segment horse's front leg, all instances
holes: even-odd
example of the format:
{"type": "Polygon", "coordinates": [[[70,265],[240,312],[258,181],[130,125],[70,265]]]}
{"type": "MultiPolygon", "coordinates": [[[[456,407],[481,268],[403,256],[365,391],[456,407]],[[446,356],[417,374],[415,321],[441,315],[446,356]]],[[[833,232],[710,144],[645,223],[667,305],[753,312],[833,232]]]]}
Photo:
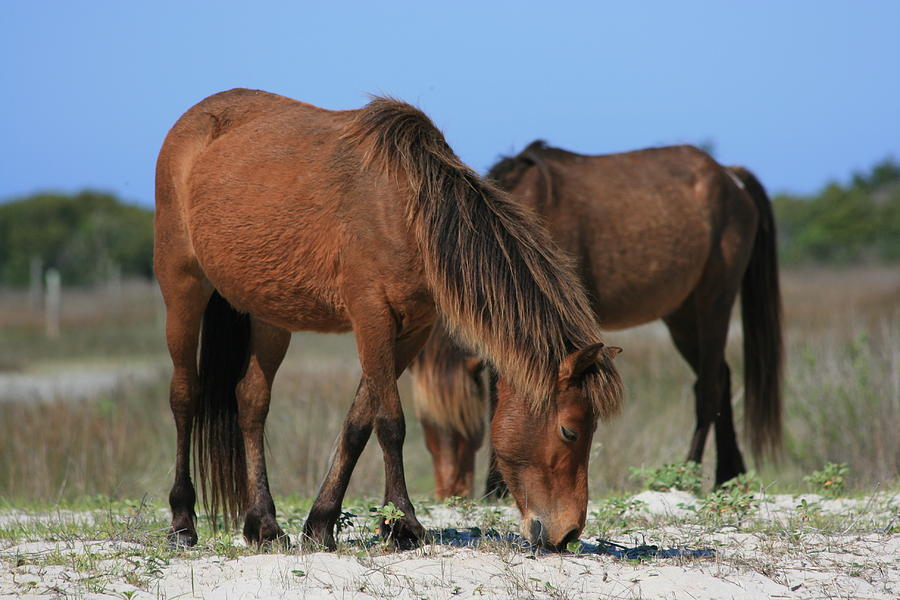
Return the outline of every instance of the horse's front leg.
{"type": "Polygon", "coordinates": [[[425,530],[418,521],[406,485],[402,454],[405,437],[405,420],[396,383],[398,378],[421,348],[428,336],[431,326],[427,325],[402,332],[397,338],[394,347],[392,360],[384,360],[387,355],[378,355],[371,368],[373,397],[377,398],[376,402],[375,431],[383,452],[385,468],[385,488],[383,505],[392,504],[402,512],[403,516],[388,515],[382,519],[381,531],[384,538],[393,542],[400,548],[411,548],[425,537],[425,530]]]}
{"type": "Polygon", "coordinates": [[[290,332],[253,319],[251,323],[251,354],[245,374],[237,386],[238,418],[244,443],[248,477],[249,504],[246,512],[243,533],[248,542],[260,544],[286,538],[276,521],[274,503],[269,489],[264,452],[264,427],[269,408],[272,384],[275,374],[285,355],[290,339],[290,332]]]}
{"type": "Polygon", "coordinates": [[[305,537],[332,550],[336,548],[334,529],[339,516],[342,502],[353,470],[371,434],[373,423],[373,412],[364,377],[357,390],[356,395],[338,437],[337,444],[328,472],[307,518],[304,528],[305,537]]]}
{"type": "Polygon", "coordinates": [[[343,425],[329,471],[311,510],[305,526],[305,535],[330,548],[335,548],[334,528],[352,471],[374,427],[384,454],[386,479],[385,504],[392,502],[404,515],[381,525],[384,536],[405,547],[424,536],[424,528],[418,523],[407,490],[402,465],[402,446],[405,436],[405,424],[396,383],[396,379],[425,341],[430,325],[416,329],[413,334],[399,335],[399,328],[389,307],[382,304],[373,304],[363,295],[349,295],[358,299],[352,314],[363,377],[352,406],[343,425]]]}
{"type": "Polygon", "coordinates": [[[384,385],[377,394],[379,402],[375,424],[376,434],[383,452],[385,468],[385,482],[384,505],[391,503],[404,514],[400,517],[386,515],[381,524],[381,531],[384,538],[393,542],[400,548],[414,547],[424,536],[425,531],[415,516],[414,508],[409,497],[404,475],[402,451],[405,438],[405,421],[395,379],[388,385],[384,385]]]}

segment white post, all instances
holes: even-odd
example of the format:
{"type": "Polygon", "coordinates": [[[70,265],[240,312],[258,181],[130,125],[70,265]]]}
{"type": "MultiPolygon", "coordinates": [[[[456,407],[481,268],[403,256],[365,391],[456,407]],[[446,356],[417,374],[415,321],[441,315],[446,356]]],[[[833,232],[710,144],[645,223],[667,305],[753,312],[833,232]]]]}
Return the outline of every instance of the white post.
{"type": "Polygon", "coordinates": [[[109,269],[109,275],[107,283],[108,288],[111,294],[116,301],[122,300],[123,290],[121,268],[117,263],[111,261],[109,269]]]}
{"type": "Polygon", "coordinates": [[[45,311],[46,319],[46,333],[49,338],[58,338],[60,334],[61,292],[61,277],[59,271],[54,268],[49,268],[46,273],[45,311]]]}

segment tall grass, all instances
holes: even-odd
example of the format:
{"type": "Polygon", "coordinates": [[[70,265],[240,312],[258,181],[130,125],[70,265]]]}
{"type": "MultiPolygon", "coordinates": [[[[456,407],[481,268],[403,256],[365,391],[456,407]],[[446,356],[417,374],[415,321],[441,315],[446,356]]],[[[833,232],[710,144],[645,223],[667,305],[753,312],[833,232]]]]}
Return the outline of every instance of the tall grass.
{"type": "MultiPolygon", "coordinates": [[[[52,502],[100,495],[116,498],[152,497],[164,500],[172,483],[175,445],[174,427],[168,405],[168,383],[160,381],[149,383],[124,383],[91,401],[13,402],[0,404],[0,497],[11,503],[52,502]]],[[[359,380],[359,367],[345,360],[345,364],[320,364],[310,369],[302,366],[288,369],[277,383],[267,428],[267,453],[270,481],[275,495],[313,496],[328,467],[332,447],[359,380]]],[[[354,497],[379,497],[383,489],[383,462],[374,435],[355,470],[349,494],[354,497]]],[[[430,492],[430,464],[421,457],[424,447],[418,426],[410,424],[406,447],[408,478],[412,490],[424,496],[430,492]]],[[[408,397],[408,382],[404,377],[400,385],[408,397]]]]}
{"type": "MultiPolygon", "coordinates": [[[[787,353],[785,447],[780,463],[763,467],[763,476],[787,488],[802,488],[801,476],[829,461],[850,464],[849,487],[862,490],[896,481],[900,467],[900,286],[900,269],[869,268],[856,270],[787,272],[784,276],[787,353]]],[[[167,382],[124,383],[87,401],[0,402],[0,498],[13,503],[49,502],[93,496],[165,498],[172,479],[174,428],[169,410],[167,382]]],[[[617,361],[626,385],[627,403],[623,416],[598,428],[590,467],[593,496],[639,487],[629,476],[629,466],[656,466],[685,459],[694,423],[693,374],[676,352],[662,324],[653,324],[632,330],[607,334],[608,341],[626,348],[617,361]]],[[[334,441],[360,378],[352,336],[295,335],[287,358],[276,380],[267,431],[269,478],[275,495],[313,496],[327,468],[334,441]]],[[[56,341],[45,340],[38,317],[17,320],[14,296],[0,293],[0,358],[10,368],[39,366],[50,360],[130,359],[130,354],[159,356],[164,346],[154,292],[145,286],[138,296],[110,305],[105,291],[94,296],[84,291],[63,321],[63,337],[56,341]]],[[[407,409],[406,468],[411,494],[428,495],[432,490],[430,460],[411,410],[407,409]]],[[[355,471],[349,493],[353,496],[381,496],[383,481],[381,454],[374,436],[355,471]]],[[[728,348],[738,419],[742,411],[740,325],[735,323],[728,348]]],[[[714,442],[710,439],[704,464],[708,475],[715,460],[714,442]]],[[[409,399],[408,382],[401,378],[401,397],[409,399]]]]}

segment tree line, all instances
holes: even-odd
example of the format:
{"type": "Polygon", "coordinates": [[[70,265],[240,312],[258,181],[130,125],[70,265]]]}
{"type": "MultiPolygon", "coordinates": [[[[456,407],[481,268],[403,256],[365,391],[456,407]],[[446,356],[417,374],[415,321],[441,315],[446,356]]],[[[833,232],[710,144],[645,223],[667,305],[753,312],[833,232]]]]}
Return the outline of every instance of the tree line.
{"type": "Polygon", "coordinates": [[[830,183],[817,193],[808,196],[783,194],[773,197],[779,239],[780,259],[783,264],[809,263],[846,264],[865,262],[900,262],[900,165],[892,159],[886,159],[877,164],[868,171],[854,174],[848,184],[830,183]]]}
{"type": "Polygon", "coordinates": [[[85,285],[107,280],[112,276],[152,277],[153,212],[145,208],[125,203],[110,194],[93,191],[84,191],[75,195],[43,193],[0,204],[0,286],[22,287],[29,283],[33,261],[38,260],[42,270],[54,268],[59,271],[64,285],[85,285]]]}
{"type": "MultiPolygon", "coordinates": [[[[93,191],[84,191],[75,195],[43,193],[0,204],[0,286],[20,287],[28,285],[35,260],[42,269],[55,268],[60,272],[65,285],[84,285],[108,280],[111,275],[152,278],[153,212],[149,209],[123,202],[112,194],[93,191]]],[[[847,184],[830,183],[817,193],[809,195],[779,194],[773,200],[779,232],[780,257],[783,264],[847,264],[863,262],[900,262],[900,165],[891,158],[877,164],[867,172],[854,174],[847,184]]]]}

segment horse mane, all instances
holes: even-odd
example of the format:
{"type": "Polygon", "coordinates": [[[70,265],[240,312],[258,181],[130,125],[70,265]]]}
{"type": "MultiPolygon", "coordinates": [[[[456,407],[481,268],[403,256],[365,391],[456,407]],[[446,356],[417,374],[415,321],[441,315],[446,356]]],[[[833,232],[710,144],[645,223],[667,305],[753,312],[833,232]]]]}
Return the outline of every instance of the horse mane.
{"type": "Polygon", "coordinates": [[[439,318],[427,341],[410,366],[412,381],[414,405],[418,418],[443,428],[449,428],[459,432],[471,440],[482,440],[487,402],[485,385],[479,385],[479,373],[472,373],[466,363],[476,358],[453,341],[439,318]]]}
{"type": "Polygon", "coordinates": [[[555,197],[552,172],[547,158],[555,154],[567,153],[565,151],[548,146],[544,140],[539,139],[532,142],[517,155],[510,157],[501,157],[488,171],[486,178],[492,181],[504,191],[512,191],[518,184],[530,166],[536,166],[544,182],[544,197],[537,201],[545,206],[551,206],[555,197]]]}
{"type": "MultiPolygon", "coordinates": [[[[408,187],[407,219],[422,253],[425,273],[437,307],[455,337],[488,359],[537,412],[547,410],[555,400],[559,365],[569,352],[601,341],[600,331],[582,287],[567,256],[556,245],[538,221],[536,215],[481,178],[456,156],[437,127],[419,109],[395,99],[376,97],[347,124],[341,138],[363,148],[363,168],[378,166],[408,187]]],[[[597,416],[605,418],[621,408],[621,382],[610,360],[604,355],[581,384],[597,416]]]]}

